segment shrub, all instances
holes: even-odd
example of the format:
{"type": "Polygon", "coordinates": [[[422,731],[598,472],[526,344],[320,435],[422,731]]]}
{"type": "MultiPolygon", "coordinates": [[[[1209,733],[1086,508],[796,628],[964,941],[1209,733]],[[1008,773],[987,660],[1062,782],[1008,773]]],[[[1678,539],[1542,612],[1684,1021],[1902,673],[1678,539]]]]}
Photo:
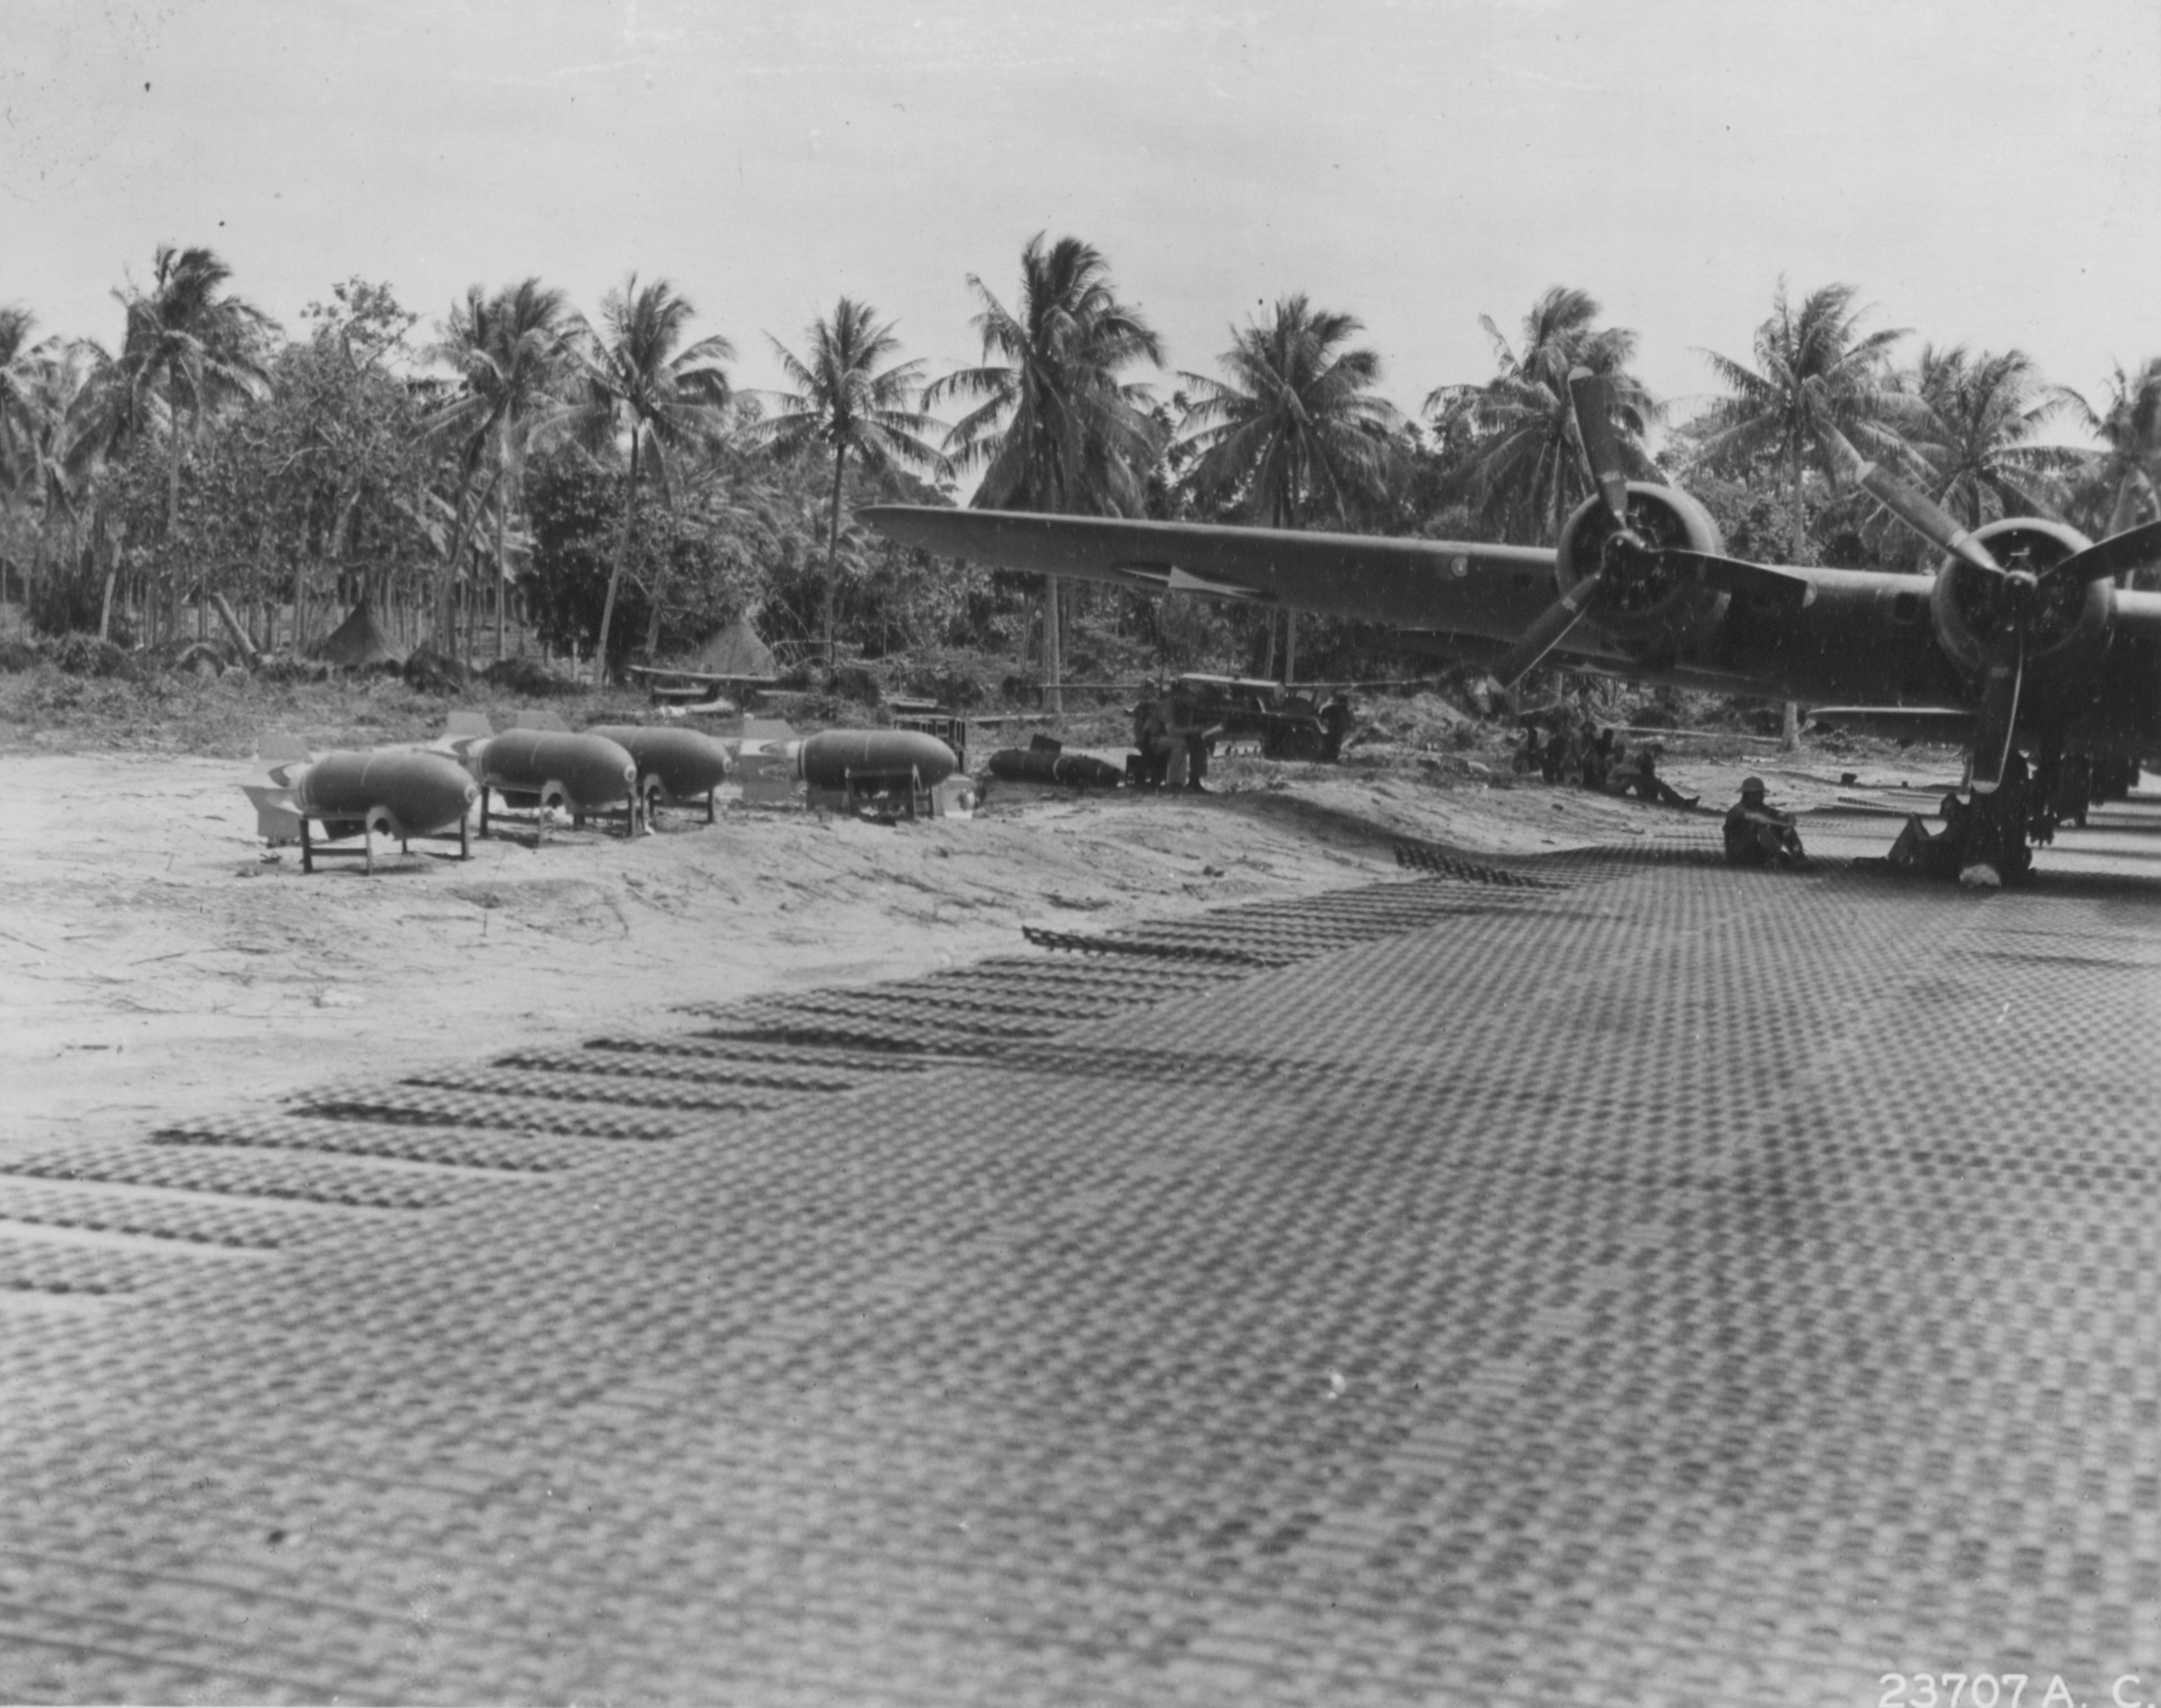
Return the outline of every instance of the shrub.
{"type": "Polygon", "coordinates": [[[468,678],[464,666],[455,659],[424,647],[415,650],[406,660],[401,673],[404,683],[419,692],[450,695],[464,691],[468,678]]]}
{"type": "Polygon", "coordinates": [[[910,695],[931,699],[940,706],[959,710],[976,707],[987,698],[983,685],[975,675],[960,667],[924,666],[909,672],[905,680],[905,689],[910,695]]]}
{"type": "Polygon", "coordinates": [[[51,661],[62,671],[71,675],[86,677],[110,677],[131,674],[129,656],[120,646],[88,633],[75,633],[63,635],[50,646],[51,661]]]}
{"type": "Polygon", "coordinates": [[[877,677],[867,668],[857,664],[841,664],[832,671],[828,690],[837,698],[867,705],[876,705],[882,699],[882,685],[877,677]]]}
{"type": "Polygon", "coordinates": [[[514,695],[534,698],[546,698],[575,695],[581,691],[581,685],[551,670],[539,662],[529,658],[507,658],[494,661],[480,672],[484,681],[514,695]]]}

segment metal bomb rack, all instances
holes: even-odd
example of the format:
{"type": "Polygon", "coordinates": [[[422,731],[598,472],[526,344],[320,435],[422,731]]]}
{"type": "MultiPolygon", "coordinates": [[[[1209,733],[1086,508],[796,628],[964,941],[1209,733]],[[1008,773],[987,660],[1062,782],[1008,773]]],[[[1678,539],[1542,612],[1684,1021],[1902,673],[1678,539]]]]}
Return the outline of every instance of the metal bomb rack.
{"type": "Polygon", "coordinates": [[[806,785],[806,802],[811,809],[845,812],[861,816],[929,817],[937,815],[935,791],[924,782],[919,768],[912,765],[903,768],[849,768],[840,789],[806,785]]]}
{"type": "MultiPolygon", "coordinates": [[[[456,855],[438,854],[435,857],[471,860],[470,819],[460,820],[456,831],[417,836],[398,834],[383,815],[362,821],[356,833],[350,820],[323,820],[320,841],[310,833],[309,815],[296,814],[302,872],[312,875],[317,858],[357,857],[362,859],[365,873],[374,874],[374,843],[377,835],[398,841],[400,854],[409,855],[412,841],[456,843],[456,855]],[[357,833],[360,839],[360,847],[321,846],[333,841],[347,841],[357,833]]],[[[482,794],[484,816],[486,796],[482,794]]]]}

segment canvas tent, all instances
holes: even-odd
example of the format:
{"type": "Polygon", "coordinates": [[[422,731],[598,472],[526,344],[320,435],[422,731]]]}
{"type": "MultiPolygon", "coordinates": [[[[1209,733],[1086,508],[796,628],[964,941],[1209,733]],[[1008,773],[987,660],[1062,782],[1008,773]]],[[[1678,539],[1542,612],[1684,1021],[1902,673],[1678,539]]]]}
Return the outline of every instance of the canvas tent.
{"type": "Polygon", "coordinates": [[[674,667],[689,673],[755,680],[774,678],[779,673],[773,653],[758,638],[747,613],[738,616],[732,623],[718,632],[695,656],[674,667]]]}

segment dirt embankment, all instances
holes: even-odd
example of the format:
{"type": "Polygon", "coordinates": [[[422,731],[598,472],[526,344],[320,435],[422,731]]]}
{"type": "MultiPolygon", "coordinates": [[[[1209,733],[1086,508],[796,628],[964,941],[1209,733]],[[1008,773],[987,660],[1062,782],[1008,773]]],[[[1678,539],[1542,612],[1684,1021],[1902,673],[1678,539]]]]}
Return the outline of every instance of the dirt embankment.
{"type": "Polygon", "coordinates": [[[1104,924],[1250,896],[1323,888],[1381,871],[1387,852],[1372,839],[1221,810],[1218,801],[1045,800],[993,807],[984,818],[887,827],[808,813],[728,811],[710,828],[692,815],[636,841],[565,833],[540,848],[476,840],[470,864],[415,857],[370,880],[346,863],[302,876],[295,850],[265,862],[238,783],[257,768],[213,759],[78,755],[0,758],[10,808],[0,831],[0,1150],[279,1097],[322,1082],[449,1059],[474,1060],[520,1042],[570,1042],[691,1000],[736,998],[765,990],[896,976],[1021,947],[1021,923],[1104,924]]]}
{"type": "MultiPolygon", "coordinates": [[[[9,811],[0,818],[0,1153],[70,1136],[138,1133],[157,1120],[279,1100],[310,1086],[649,1022],[675,1003],[902,976],[1022,947],[1023,923],[1095,928],[1262,896],[1310,893],[1394,874],[1390,836],[1417,836],[1495,851],[1530,851],[1601,841],[1672,820],[1653,810],[1575,790],[1500,786],[1408,769],[1230,763],[1209,797],[1074,796],[1001,787],[978,818],[884,827],[821,815],[730,810],[711,827],[690,814],[636,841],[566,833],[537,850],[504,841],[477,841],[469,865],[417,857],[371,880],[344,863],[304,877],[294,850],[265,861],[239,783],[261,778],[248,761],[80,751],[0,755],[9,811]]],[[[1731,763],[1672,770],[1684,788],[1731,791],[1731,763]]]]}

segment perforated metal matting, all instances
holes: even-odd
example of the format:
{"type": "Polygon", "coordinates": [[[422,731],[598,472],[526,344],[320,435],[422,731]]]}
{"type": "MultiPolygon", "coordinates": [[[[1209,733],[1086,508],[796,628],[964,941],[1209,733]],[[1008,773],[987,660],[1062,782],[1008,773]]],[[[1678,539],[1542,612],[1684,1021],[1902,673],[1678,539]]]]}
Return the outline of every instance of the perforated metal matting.
{"type": "Polygon", "coordinates": [[[2080,1702],[2161,1699],[2161,894],[2120,874],[1985,897],[1830,867],[1804,877],[1726,872],[1676,844],[1506,865],[1421,848],[1401,882],[1093,935],[904,984],[698,1010],[605,1038],[30,1158],[0,1169],[0,1699],[14,1700],[670,1700],[752,1703],[1875,1704],[1888,1673],[2060,1678],[2080,1702]]]}

